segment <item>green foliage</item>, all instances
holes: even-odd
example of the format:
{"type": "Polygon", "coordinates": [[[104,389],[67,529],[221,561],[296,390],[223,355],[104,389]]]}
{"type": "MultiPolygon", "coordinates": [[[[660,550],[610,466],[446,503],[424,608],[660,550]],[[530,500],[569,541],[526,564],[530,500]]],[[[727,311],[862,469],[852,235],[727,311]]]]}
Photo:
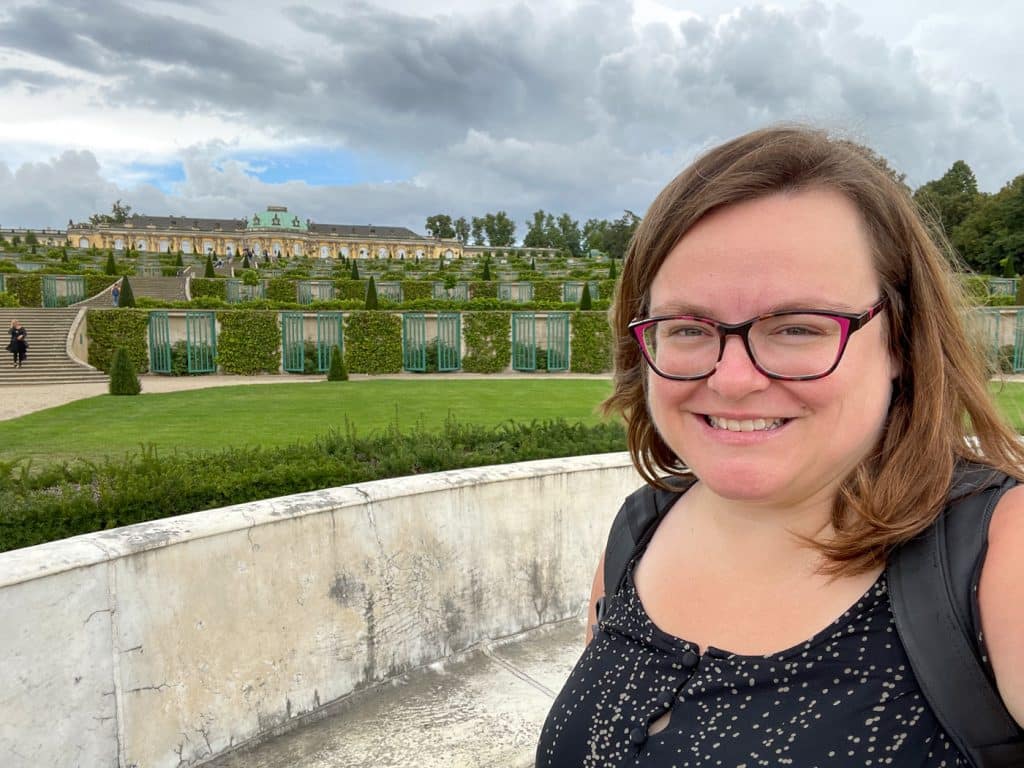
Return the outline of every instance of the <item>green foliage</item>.
{"type": "Polygon", "coordinates": [[[254,270],[250,269],[243,269],[241,275],[242,284],[249,286],[255,286],[259,285],[260,281],[258,273],[254,270]]]}
{"type": "Polygon", "coordinates": [[[463,338],[466,352],[462,360],[463,371],[477,373],[495,373],[503,371],[508,367],[511,356],[510,319],[510,312],[468,312],[463,314],[462,321],[463,338]]]}
{"type": "Polygon", "coordinates": [[[968,298],[972,304],[983,305],[987,300],[989,295],[988,286],[988,277],[977,275],[965,275],[961,277],[964,290],[968,298]]]}
{"type": "Polygon", "coordinates": [[[95,367],[107,373],[111,371],[115,349],[123,348],[128,355],[134,370],[138,372],[148,372],[147,330],[148,326],[148,312],[135,309],[89,309],[86,318],[86,331],[89,342],[88,349],[88,362],[95,367]]]}
{"type": "Polygon", "coordinates": [[[602,373],[612,369],[613,336],[606,314],[602,312],[580,312],[573,313],[571,332],[571,371],[581,373],[602,373]]]}
{"type": "Polygon", "coordinates": [[[209,297],[221,299],[226,301],[226,292],[227,280],[221,279],[193,278],[190,282],[190,289],[193,299],[204,298],[209,297]]]}
{"type": "Polygon", "coordinates": [[[213,264],[212,255],[209,253],[207,253],[204,271],[204,278],[212,278],[216,277],[216,273],[213,264]]]}
{"type": "Polygon", "coordinates": [[[1016,302],[1016,297],[1009,295],[990,295],[987,299],[986,306],[992,307],[1013,306],[1016,302]]]}
{"type": "Polygon", "coordinates": [[[377,292],[375,284],[374,278],[371,274],[367,287],[365,302],[365,310],[375,310],[379,308],[379,304],[377,292]]]}
{"type": "Polygon", "coordinates": [[[117,275],[117,268],[113,252],[112,250],[107,250],[107,257],[104,271],[106,275],[117,275]]]}
{"type": "Polygon", "coordinates": [[[611,280],[616,280],[617,278],[616,263],[614,259],[610,260],[608,279],[611,280]]]}
{"type": "Polygon", "coordinates": [[[180,249],[176,254],[173,264],[174,267],[181,268],[184,266],[183,259],[183,254],[180,249]]]}
{"type": "Polygon", "coordinates": [[[135,300],[129,277],[126,275],[121,278],[120,295],[118,305],[119,308],[132,308],[136,306],[135,300]]]}
{"type": "Polygon", "coordinates": [[[359,302],[359,307],[362,308],[364,304],[367,290],[365,281],[349,279],[346,275],[346,278],[334,280],[335,295],[338,299],[347,300],[355,300],[359,302]]]}
{"type": "Polygon", "coordinates": [[[124,348],[120,347],[115,350],[110,374],[109,391],[110,395],[138,395],[141,390],[141,385],[128,353],[124,348]]]}
{"type": "Polygon", "coordinates": [[[999,347],[996,364],[996,368],[1000,373],[1007,374],[1011,374],[1015,372],[1014,368],[1015,346],[1012,344],[999,347]]]}
{"type": "Polygon", "coordinates": [[[1001,260],[1003,278],[1012,278],[1016,277],[1016,272],[1013,254],[1008,254],[1005,258],[1001,260]]]}
{"type": "Polygon", "coordinates": [[[428,217],[426,220],[425,229],[432,237],[450,239],[456,237],[456,232],[450,215],[442,214],[438,214],[428,217]]]}
{"type": "Polygon", "coordinates": [[[384,478],[517,461],[625,450],[624,429],[616,422],[590,426],[558,420],[487,427],[461,424],[450,419],[440,431],[390,429],[382,433],[358,435],[354,427],[331,431],[306,443],[270,448],[237,448],[205,453],[160,455],[150,446],[140,454],[93,463],[81,461],[34,470],[19,461],[0,464],[0,552],[72,536],[227,505],[384,478]]]}
{"type": "Polygon", "coordinates": [[[592,308],[592,301],[589,283],[584,283],[579,305],[579,311],[590,311],[592,308]]]}
{"type": "Polygon", "coordinates": [[[1024,278],[1022,278],[1017,281],[1017,286],[1015,299],[1014,303],[1016,306],[1020,306],[1024,307],[1024,278]]]}
{"type": "Polygon", "coordinates": [[[15,296],[22,307],[42,307],[42,280],[40,275],[36,274],[7,275],[6,282],[7,291],[15,296]]]}
{"type": "Polygon", "coordinates": [[[16,296],[5,291],[0,293],[0,307],[18,307],[20,305],[16,296]]]}
{"type": "Polygon", "coordinates": [[[357,282],[360,278],[357,263],[354,258],[351,263],[350,279],[357,282]]]}
{"type": "Polygon", "coordinates": [[[91,275],[85,275],[85,293],[87,297],[96,296],[109,288],[115,281],[110,276],[104,275],[91,275]]]}
{"type": "Polygon", "coordinates": [[[967,163],[958,159],[941,179],[928,182],[917,189],[913,196],[916,203],[947,237],[963,222],[979,203],[979,195],[976,177],[967,163]]]}
{"type": "Polygon", "coordinates": [[[346,369],[351,372],[372,374],[399,373],[402,368],[402,338],[401,317],[386,312],[358,311],[349,314],[345,322],[344,336],[345,340],[346,369]]]}
{"type": "Polygon", "coordinates": [[[253,310],[227,310],[216,313],[221,328],[217,343],[217,364],[226,373],[249,375],[263,372],[277,373],[280,366],[280,333],[276,312],[253,310]]]}
{"type": "Polygon", "coordinates": [[[332,349],[330,367],[327,376],[327,381],[348,381],[348,375],[344,361],[344,357],[339,346],[335,345],[332,349]]]}
{"type": "Polygon", "coordinates": [[[297,290],[295,281],[284,277],[278,277],[268,280],[266,291],[266,298],[271,301],[291,302],[296,304],[297,300],[297,290]]]}

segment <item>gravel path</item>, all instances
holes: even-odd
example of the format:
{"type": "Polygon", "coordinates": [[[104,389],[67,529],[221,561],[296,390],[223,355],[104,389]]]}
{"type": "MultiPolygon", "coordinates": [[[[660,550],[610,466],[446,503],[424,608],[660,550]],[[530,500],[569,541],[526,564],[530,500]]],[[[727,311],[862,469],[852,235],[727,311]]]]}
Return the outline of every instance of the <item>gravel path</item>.
{"type": "MultiPolygon", "coordinates": [[[[108,388],[107,383],[9,386],[0,386],[0,421],[10,419],[77,400],[107,394],[108,388]]],[[[214,375],[176,377],[149,375],[141,375],[142,395],[213,387],[258,384],[311,383],[325,381],[324,375],[309,376],[265,375],[256,376],[214,375]]],[[[608,375],[562,374],[500,374],[492,375],[459,373],[461,374],[399,374],[384,376],[351,375],[352,381],[390,379],[422,380],[429,378],[441,378],[451,380],[490,378],[522,379],[527,378],[580,378],[609,379],[608,375]]]]}

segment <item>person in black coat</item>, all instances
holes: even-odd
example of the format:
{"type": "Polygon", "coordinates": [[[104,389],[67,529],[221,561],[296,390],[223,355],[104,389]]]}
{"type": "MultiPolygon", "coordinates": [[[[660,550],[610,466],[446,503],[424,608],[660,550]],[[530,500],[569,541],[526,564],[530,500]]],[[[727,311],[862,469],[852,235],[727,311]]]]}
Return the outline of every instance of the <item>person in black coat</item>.
{"type": "Polygon", "coordinates": [[[22,367],[26,357],[28,345],[27,340],[27,330],[16,320],[12,320],[9,332],[11,340],[8,346],[8,350],[12,353],[14,367],[22,367]]]}

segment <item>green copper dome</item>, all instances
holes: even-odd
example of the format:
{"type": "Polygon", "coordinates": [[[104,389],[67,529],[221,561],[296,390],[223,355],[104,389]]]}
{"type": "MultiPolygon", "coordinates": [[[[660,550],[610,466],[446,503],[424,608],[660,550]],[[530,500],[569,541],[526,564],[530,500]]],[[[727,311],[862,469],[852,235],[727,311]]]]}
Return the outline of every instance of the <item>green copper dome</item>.
{"type": "Polygon", "coordinates": [[[256,213],[249,219],[247,229],[252,230],[264,230],[271,229],[275,230],[308,231],[308,223],[297,215],[289,213],[286,206],[267,206],[265,211],[256,213]]]}

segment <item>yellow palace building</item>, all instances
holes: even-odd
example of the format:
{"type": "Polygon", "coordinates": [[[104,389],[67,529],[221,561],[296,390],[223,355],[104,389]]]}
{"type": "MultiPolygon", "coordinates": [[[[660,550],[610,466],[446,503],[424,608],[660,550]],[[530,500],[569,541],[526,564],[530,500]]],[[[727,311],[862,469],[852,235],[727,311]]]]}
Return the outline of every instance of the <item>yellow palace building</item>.
{"type": "Polygon", "coordinates": [[[160,217],[133,215],[122,222],[106,223],[68,223],[67,241],[72,247],[125,250],[130,247],[139,252],[201,254],[231,257],[248,251],[256,255],[290,258],[335,258],[452,259],[462,255],[465,246],[457,240],[424,237],[402,227],[316,223],[289,212],[286,206],[267,206],[266,210],[254,214],[248,219],[221,219],[172,216],[160,217]]]}

